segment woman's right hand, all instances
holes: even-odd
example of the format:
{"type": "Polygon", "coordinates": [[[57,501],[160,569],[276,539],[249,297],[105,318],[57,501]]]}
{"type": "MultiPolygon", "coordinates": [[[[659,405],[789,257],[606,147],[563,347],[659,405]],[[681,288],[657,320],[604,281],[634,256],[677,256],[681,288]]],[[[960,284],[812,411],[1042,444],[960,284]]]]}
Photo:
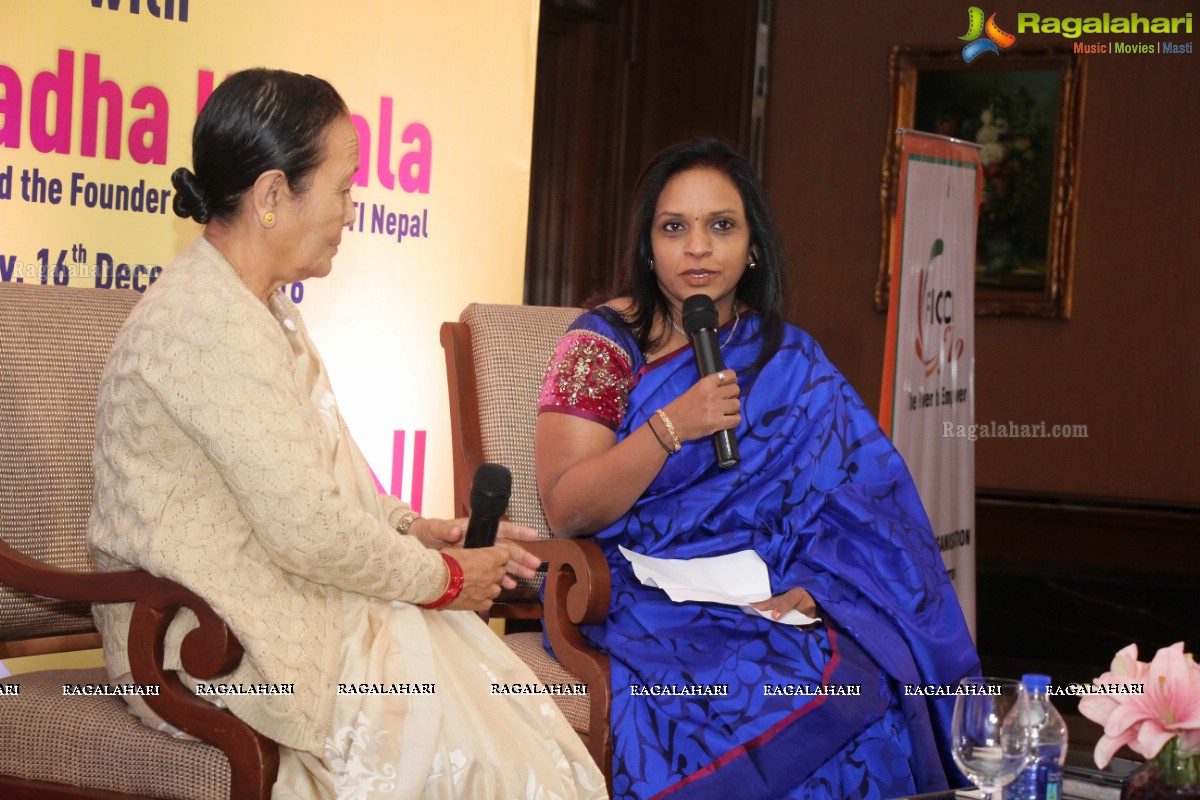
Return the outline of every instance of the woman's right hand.
{"type": "Polygon", "coordinates": [[[449,548],[444,551],[460,564],[464,577],[463,589],[454,601],[443,607],[446,610],[488,611],[502,589],[512,589],[517,585],[512,575],[531,579],[541,562],[538,558],[510,540],[497,540],[494,546],[473,549],[449,548]]]}
{"type": "Polygon", "coordinates": [[[680,442],[703,438],[719,431],[733,429],[740,423],[740,392],[735,371],[728,369],[723,369],[699,380],[682,395],[667,405],[663,410],[671,421],[680,442]]]}
{"type": "MultiPolygon", "coordinates": [[[[539,492],[550,528],[561,536],[582,536],[592,534],[621,519],[643,495],[675,448],[662,418],[652,413],[645,422],[619,441],[614,430],[600,422],[567,413],[545,412],[538,416],[535,455],[539,492]]],[[[680,442],[702,438],[718,431],[732,429],[741,423],[738,378],[732,369],[724,369],[724,381],[716,374],[705,376],[663,408],[680,442]]]]}

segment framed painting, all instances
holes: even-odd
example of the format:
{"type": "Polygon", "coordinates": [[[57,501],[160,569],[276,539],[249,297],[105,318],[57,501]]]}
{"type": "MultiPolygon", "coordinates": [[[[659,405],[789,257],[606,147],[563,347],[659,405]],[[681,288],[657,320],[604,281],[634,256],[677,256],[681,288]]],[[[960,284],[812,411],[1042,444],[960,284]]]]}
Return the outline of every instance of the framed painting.
{"type": "Polygon", "coordinates": [[[890,242],[895,211],[900,129],[914,129],[978,144],[984,184],[977,233],[976,262],[976,315],[1030,315],[1066,319],[1070,316],[1075,198],[1083,107],[1084,61],[1070,50],[1008,51],[996,58],[965,63],[958,49],[896,47],[890,58],[891,108],[888,139],[883,165],[883,237],[880,271],[875,294],[876,310],[886,311],[890,242]]]}

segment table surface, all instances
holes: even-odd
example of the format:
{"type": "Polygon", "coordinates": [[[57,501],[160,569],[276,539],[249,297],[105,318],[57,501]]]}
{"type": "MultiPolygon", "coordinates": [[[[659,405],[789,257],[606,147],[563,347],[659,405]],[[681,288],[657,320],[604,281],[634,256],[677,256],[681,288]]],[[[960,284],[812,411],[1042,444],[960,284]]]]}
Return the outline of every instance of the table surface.
{"type": "MultiPolygon", "coordinates": [[[[1096,768],[1090,751],[1070,750],[1064,770],[1064,789],[1063,800],[1118,800],[1122,779],[1139,766],[1140,762],[1117,758],[1103,771],[1096,768]]],[[[978,800],[986,796],[976,789],[966,789],[935,792],[908,796],[897,800],[978,800]]]]}

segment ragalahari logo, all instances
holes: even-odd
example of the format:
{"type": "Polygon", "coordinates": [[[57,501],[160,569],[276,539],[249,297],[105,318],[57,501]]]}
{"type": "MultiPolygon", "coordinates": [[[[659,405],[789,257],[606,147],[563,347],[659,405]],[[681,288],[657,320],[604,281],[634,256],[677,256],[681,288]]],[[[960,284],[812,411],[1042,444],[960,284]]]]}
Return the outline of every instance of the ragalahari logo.
{"type": "Polygon", "coordinates": [[[988,52],[999,54],[999,50],[1008,48],[1017,41],[1015,36],[1002,30],[996,23],[994,13],[984,21],[984,14],[981,8],[973,6],[968,9],[969,21],[968,32],[959,39],[969,43],[962,49],[962,57],[966,63],[970,63],[981,54],[988,52]],[[987,38],[979,38],[985,33],[987,38]]]}

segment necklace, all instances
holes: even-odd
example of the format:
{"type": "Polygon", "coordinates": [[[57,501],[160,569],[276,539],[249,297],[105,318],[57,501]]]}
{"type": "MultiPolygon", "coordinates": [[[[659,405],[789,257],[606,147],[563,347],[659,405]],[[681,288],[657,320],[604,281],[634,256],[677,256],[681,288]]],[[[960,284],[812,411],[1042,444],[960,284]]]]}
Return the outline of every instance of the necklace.
{"type": "MultiPolygon", "coordinates": [[[[720,347],[726,346],[732,338],[740,321],[740,314],[735,302],[733,307],[734,321],[730,331],[726,338],[725,342],[721,343],[720,347]]],[[[687,340],[690,341],[691,337],[676,324],[672,316],[668,313],[668,320],[672,328],[687,340]]]]}

